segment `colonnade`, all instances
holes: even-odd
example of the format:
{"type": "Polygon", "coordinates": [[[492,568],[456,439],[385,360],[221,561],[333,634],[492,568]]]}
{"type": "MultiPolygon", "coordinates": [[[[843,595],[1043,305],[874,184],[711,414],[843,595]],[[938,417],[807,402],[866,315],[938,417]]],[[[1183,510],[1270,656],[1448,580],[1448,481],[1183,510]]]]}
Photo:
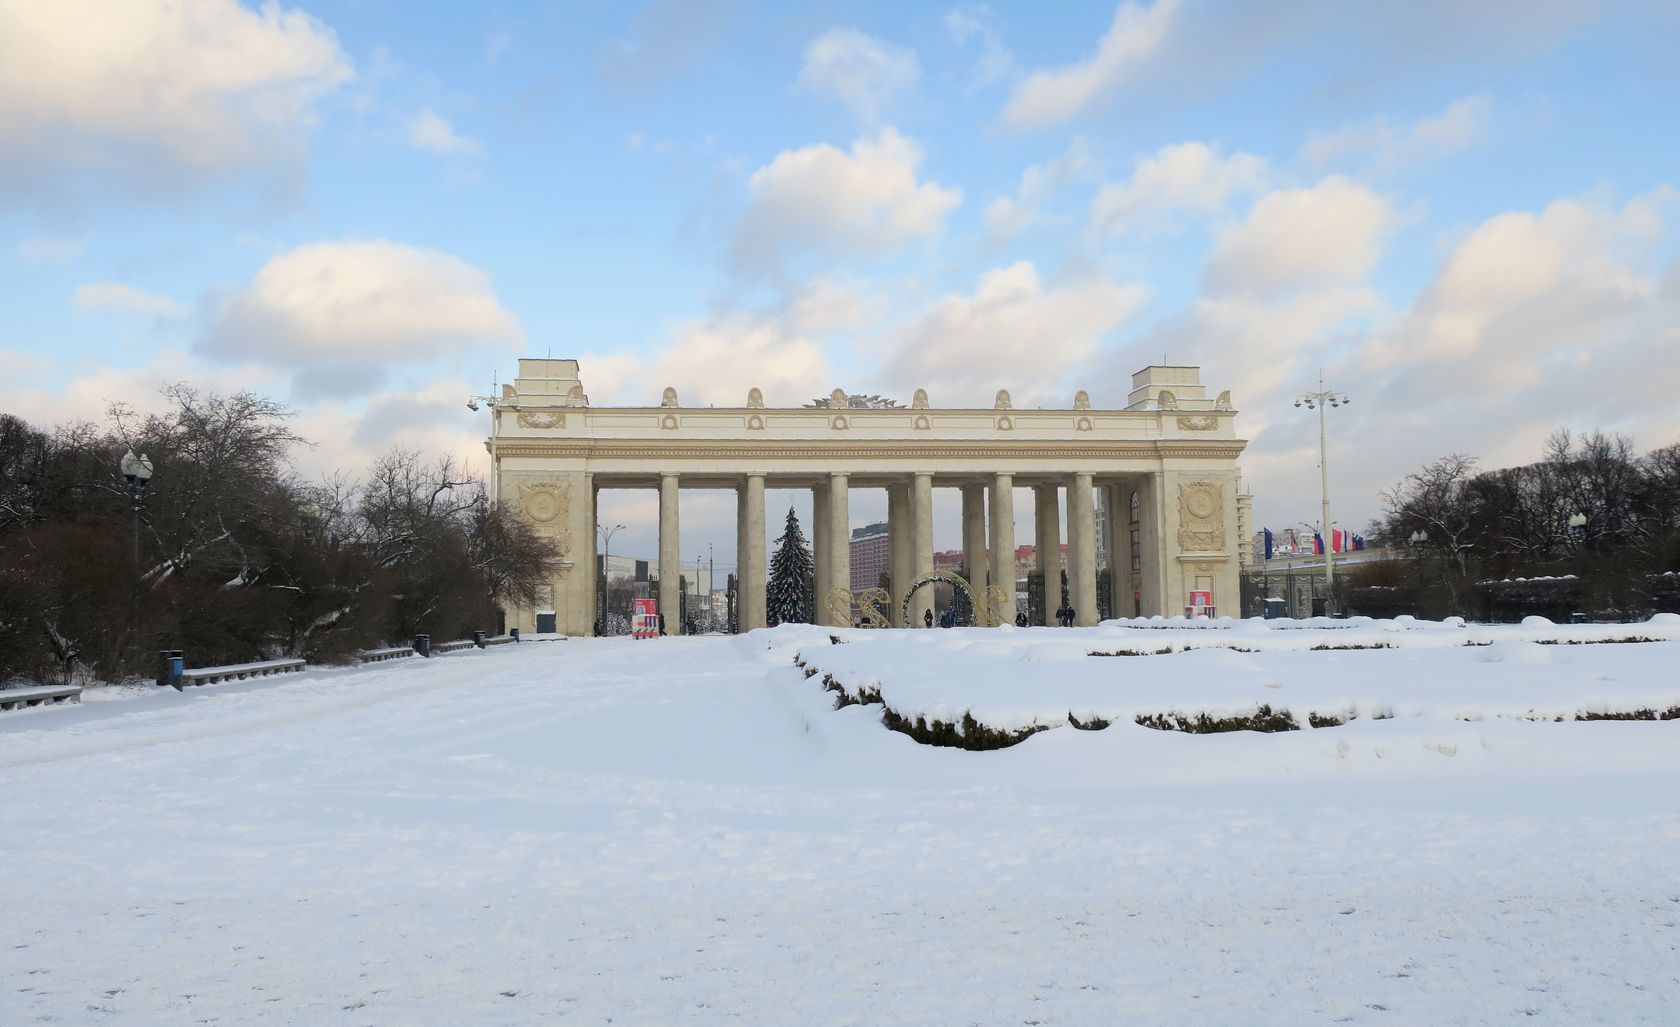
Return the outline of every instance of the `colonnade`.
{"type": "MultiPolygon", "coordinates": [[[[813,496],[812,538],[817,623],[848,627],[825,602],[831,588],[851,586],[849,493],[853,486],[887,490],[892,625],[919,627],[934,601],[931,588],[917,592],[906,626],[901,605],[903,587],[934,568],[933,491],[936,486],[960,488],[962,503],[962,546],[972,588],[978,598],[991,585],[1000,586],[1007,597],[997,614],[1015,620],[1016,544],[1014,509],[1015,476],[1006,472],[977,477],[911,473],[885,478],[875,474],[857,486],[849,474],[834,472],[797,486],[767,480],[766,474],[748,473],[734,482],[737,499],[738,622],[742,631],[767,625],[766,488],[809,487],[813,496]]],[[[1098,530],[1095,505],[1096,489],[1108,488],[1109,561],[1118,614],[1134,612],[1119,597],[1133,579],[1127,504],[1135,486],[1119,480],[1098,483],[1089,472],[1033,476],[1023,486],[1034,490],[1036,565],[1045,583],[1044,620],[1051,623],[1060,600],[1061,491],[1068,496],[1068,587],[1078,626],[1098,623],[1098,530]]],[[[659,475],[659,601],[662,611],[675,610],[679,603],[679,576],[669,570],[680,566],[679,472],[659,475]]],[[[673,616],[667,626],[674,633],[682,629],[673,616]]],[[[719,487],[710,477],[702,487],[719,487]]],[[[606,484],[596,475],[596,488],[606,484]]]]}

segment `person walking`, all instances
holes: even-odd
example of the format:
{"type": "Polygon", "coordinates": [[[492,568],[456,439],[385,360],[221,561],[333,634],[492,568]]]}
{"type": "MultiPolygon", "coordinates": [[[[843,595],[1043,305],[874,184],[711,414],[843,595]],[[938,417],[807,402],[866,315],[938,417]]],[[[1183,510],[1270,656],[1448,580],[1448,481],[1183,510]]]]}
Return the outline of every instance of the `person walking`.
{"type": "Polygon", "coordinates": [[[931,629],[933,626],[934,615],[931,609],[924,610],[924,627],[931,629]]]}
{"type": "Polygon", "coordinates": [[[1064,627],[1074,627],[1076,619],[1076,610],[1070,605],[1064,609],[1064,627]]]}

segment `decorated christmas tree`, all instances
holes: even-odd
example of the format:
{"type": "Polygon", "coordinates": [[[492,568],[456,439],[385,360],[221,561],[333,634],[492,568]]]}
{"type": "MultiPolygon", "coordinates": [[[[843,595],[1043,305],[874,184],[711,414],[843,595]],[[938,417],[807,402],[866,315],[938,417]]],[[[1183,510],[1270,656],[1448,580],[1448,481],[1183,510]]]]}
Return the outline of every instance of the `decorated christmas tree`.
{"type": "Polygon", "coordinates": [[[814,623],[814,561],[794,511],[790,506],[784,532],[778,541],[771,563],[767,592],[767,621],[772,626],[782,623],[814,623]]]}

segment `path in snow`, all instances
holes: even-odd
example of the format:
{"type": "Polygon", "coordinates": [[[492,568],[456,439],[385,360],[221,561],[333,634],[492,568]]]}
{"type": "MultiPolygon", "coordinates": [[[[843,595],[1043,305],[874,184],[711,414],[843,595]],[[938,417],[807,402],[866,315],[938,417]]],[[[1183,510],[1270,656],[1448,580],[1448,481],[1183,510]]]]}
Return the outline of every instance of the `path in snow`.
{"type": "Polygon", "coordinates": [[[742,639],[598,640],[529,645],[258,682],[12,713],[0,718],[0,877],[0,1022],[520,1023],[566,1017],[583,1022],[1079,1023],[1115,1021],[1497,1022],[1533,1015],[1571,1022],[1667,1022],[1680,999],[1679,724],[1386,721],[1280,735],[1184,736],[1120,725],[1102,732],[1052,731],[1000,753],[927,748],[882,728],[872,707],[839,709],[759,633],[742,639]]]}

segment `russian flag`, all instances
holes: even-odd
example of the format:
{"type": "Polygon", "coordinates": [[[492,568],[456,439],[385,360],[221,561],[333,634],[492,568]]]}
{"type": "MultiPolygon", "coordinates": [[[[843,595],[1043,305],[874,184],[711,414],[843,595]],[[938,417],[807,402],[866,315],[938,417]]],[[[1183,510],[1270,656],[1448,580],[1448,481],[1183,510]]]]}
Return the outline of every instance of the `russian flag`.
{"type": "Polygon", "coordinates": [[[1315,531],[1313,536],[1314,540],[1314,551],[1315,555],[1322,555],[1325,551],[1324,542],[1320,532],[1315,531]]]}

